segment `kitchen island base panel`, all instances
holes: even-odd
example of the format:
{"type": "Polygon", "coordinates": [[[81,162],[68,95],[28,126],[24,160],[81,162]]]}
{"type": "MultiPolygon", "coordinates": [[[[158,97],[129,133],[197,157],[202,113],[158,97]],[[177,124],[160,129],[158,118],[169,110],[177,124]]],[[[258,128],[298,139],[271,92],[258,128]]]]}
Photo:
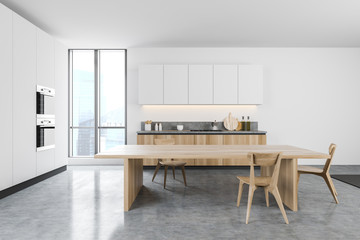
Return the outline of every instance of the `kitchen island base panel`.
{"type": "MultiPolygon", "coordinates": [[[[279,176],[278,183],[278,187],[282,201],[287,207],[293,211],[298,211],[298,196],[297,173],[297,159],[282,159],[279,176]]],[[[132,205],[141,189],[143,185],[143,159],[124,159],[124,210],[129,211],[132,205]]],[[[273,169],[272,167],[261,167],[261,176],[271,176],[273,169]]],[[[241,164],[245,165],[244,163],[241,164]]]]}
{"type": "Polygon", "coordinates": [[[129,211],[132,205],[141,189],[143,185],[143,159],[124,159],[124,211],[129,211]]]}
{"type": "MultiPolygon", "coordinates": [[[[297,164],[298,163],[297,159],[282,159],[280,168],[280,172],[278,182],[278,187],[279,191],[282,201],[287,207],[293,211],[298,211],[298,197],[297,164]]],[[[273,167],[261,167],[261,176],[272,176],[273,167]]]]}

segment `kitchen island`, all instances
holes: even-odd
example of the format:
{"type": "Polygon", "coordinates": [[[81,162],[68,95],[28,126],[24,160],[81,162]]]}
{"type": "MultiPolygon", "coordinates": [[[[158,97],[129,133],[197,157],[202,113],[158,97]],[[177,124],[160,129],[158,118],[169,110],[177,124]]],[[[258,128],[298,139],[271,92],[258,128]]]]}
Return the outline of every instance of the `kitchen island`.
{"type": "MultiPolygon", "coordinates": [[[[266,145],[266,131],[247,131],[207,130],[185,130],[181,131],[173,130],[165,130],[161,131],[137,131],[137,145],[154,145],[154,139],[175,139],[175,145],[266,145]]],[[[192,159],[180,159],[188,164],[185,166],[239,166],[238,162],[232,159],[224,158],[196,158],[192,159]]],[[[156,166],[158,160],[145,158],[143,162],[144,166],[156,166]]]]}
{"type": "MultiPolygon", "coordinates": [[[[251,152],[283,152],[283,159],[281,164],[278,185],[279,190],[283,203],[293,211],[298,211],[298,206],[297,197],[298,192],[297,173],[297,158],[308,159],[326,159],[330,157],[328,153],[321,153],[292,146],[282,145],[239,145],[235,146],[231,145],[163,145],[123,145],[111,149],[102,153],[96,154],[94,158],[120,158],[124,159],[124,211],[129,211],[143,185],[143,159],[173,158],[176,159],[231,159],[239,165],[249,165],[247,158],[247,154],[251,152]]],[[[271,169],[262,169],[262,176],[268,176],[271,174],[271,169]]]]}

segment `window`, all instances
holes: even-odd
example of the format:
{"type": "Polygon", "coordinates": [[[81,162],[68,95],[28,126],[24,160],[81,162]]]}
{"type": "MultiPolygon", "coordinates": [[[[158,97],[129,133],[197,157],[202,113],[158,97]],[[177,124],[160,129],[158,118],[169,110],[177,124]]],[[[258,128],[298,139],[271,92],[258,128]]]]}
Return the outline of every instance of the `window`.
{"type": "Polygon", "coordinates": [[[69,155],[72,157],[83,157],[90,156],[118,145],[122,145],[126,144],[126,50],[70,50],[69,54],[70,78],[70,96],[69,147],[69,155]]]}

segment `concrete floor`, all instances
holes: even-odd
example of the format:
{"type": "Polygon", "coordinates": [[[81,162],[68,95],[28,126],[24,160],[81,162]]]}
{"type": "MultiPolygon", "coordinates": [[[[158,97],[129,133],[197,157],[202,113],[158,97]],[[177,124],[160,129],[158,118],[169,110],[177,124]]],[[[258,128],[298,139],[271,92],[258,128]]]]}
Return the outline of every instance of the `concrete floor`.
{"type": "MultiPolygon", "coordinates": [[[[70,167],[67,171],[30,187],[22,191],[0,200],[0,240],[32,239],[201,239],[359,239],[360,189],[336,180],[334,184],[338,192],[340,204],[336,205],[324,181],[319,177],[308,175],[301,176],[299,188],[299,212],[286,209],[290,225],[285,224],[274,198],[270,195],[270,207],[266,208],[263,190],[259,189],[255,192],[249,225],[245,224],[247,196],[247,187],[245,187],[240,208],[235,207],[238,187],[237,175],[249,175],[248,169],[186,169],[188,188],[183,186],[181,172],[177,170],[177,179],[173,180],[171,174],[168,175],[167,190],[163,189],[163,170],[160,170],[154,183],[150,182],[154,170],[146,169],[144,173],[144,188],[140,193],[130,212],[123,213],[123,166],[87,166],[70,167]]],[[[345,174],[360,174],[360,166],[332,166],[332,173],[345,174]]]]}

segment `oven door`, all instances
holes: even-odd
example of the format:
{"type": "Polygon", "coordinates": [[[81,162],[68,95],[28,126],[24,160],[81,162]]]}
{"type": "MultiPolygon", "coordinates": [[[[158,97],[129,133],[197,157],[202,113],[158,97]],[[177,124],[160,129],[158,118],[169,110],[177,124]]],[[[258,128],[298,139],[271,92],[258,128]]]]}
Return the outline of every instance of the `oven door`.
{"type": "Polygon", "coordinates": [[[55,148],[55,124],[54,119],[38,119],[37,130],[37,151],[43,151],[48,149],[55,148]]]}
{"type": "Polygon", "coordinates": [[[36,110],[38,115],[54,115],[55,111],[55,90],[51,88],[41,86],[37,85],[37,89],[36,98],[37,103],[36,110]]]}

